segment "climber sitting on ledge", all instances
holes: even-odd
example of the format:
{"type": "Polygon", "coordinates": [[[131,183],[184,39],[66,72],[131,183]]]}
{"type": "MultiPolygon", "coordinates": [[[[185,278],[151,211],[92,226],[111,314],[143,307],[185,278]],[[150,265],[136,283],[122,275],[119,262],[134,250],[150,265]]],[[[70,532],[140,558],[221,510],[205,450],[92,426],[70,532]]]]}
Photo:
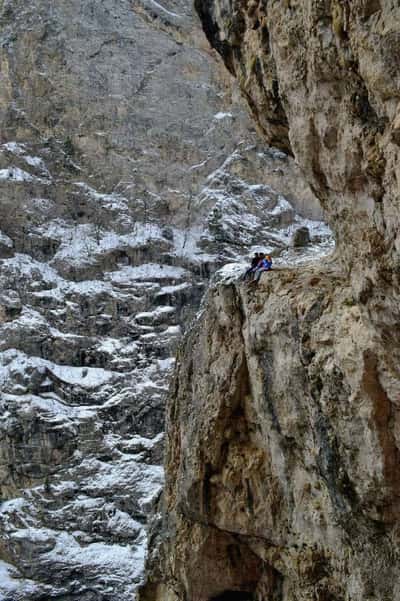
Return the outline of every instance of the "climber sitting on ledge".
{"type": "Polygon", "coordinates": [[[263,259],[259,262],[254,272],[254,279],[249,283],[252,284],[257,285],[263,272],[271,270],[272,266],[272,259],[270,255],[265,255],[263,259]]]}
{"type": "Polygon", "coordinates": [[[251,265],[241,277],[242,280],[250,279],[256,270],[259,264],[263,259],[263,253],[260,253],[256,252],[253,257],[251,263],[251,265]]]}

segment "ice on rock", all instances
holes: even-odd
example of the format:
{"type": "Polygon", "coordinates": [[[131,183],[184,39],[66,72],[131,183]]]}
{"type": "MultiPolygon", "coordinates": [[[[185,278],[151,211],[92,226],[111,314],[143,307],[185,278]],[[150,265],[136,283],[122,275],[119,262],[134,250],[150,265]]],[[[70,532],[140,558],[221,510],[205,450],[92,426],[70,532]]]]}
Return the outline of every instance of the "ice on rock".
{"type": "Polygon", "coordinates": [[[139,322],[150,323],[155,323],[169,318],[173,314],[175,313],[175,308],[171,306],[160,306],[150,312],[142,312],[135,315],[135,320],[139,322]]]}
{"type": "Polygon", "coordinates": [[[68,384],[81,386],[85,388],[98,388],[119,375],[115,372],[111,372],[102,368],[76,367],[65,365],[58,365],[50,361],[37,357],[28,356],[21,352],[12,350],[8,350],[0,354],[0,386],[5,384],[8,380],[10,375],[18,373],[23,374],[28,370],[37,369],[41,369],[43,373],[53,374],[58,379],[68,384]]]}
{"type": "Polygon", "coordinates": [[[214,119],[217,120],[222,120],[227,118],[231,118],[233,117],[232,113],[228,112],[219,112],[214,115],[214,119]]]}
{"type": "Polygon", "coordinates": [[[280,195],[278,198],[278,201],[274,207],[270,210],[270,214],[273,215],[278,215],[288,211],[293,211],[293,208],[287,199],[280,195]]]}
{"type": "Polygon", "coordinates": [[[93,188],[87,184],[83,182],[76,182],[75,185],[80,188],[90,197],[96,201],[100,204],[114,211],[128,211],[128,200],[122,195],[117,193],[109,194],[100,193],[93,188]]]}
{"type": "Polygon", "coordinates": [[[216,281],[220,281],[228,284],[238,279],[248,268],[248,264],[243,262],[239,263],[229,263],[224,266],[217,271],[215,275],[216,281]]]}
{"type": "Polygon", "coordinates": [[[163,286],[157,294],[156,296],[173,295],[177,293],[181,292],[190,288],[190,284],[186,283],[181,284],[168,286],[163,286]]]}
{"type": "MultiPolygon", "coordinates": [[[[28,154],[27,145],[15,142],[9,142],[4,144],[0,145],[0,153],[4,153],[6,151],[13,154],[18,157],[22,157],[23,160],[30,166],[38,168],[42,171],[49,175],[47,168],[44,161],[41,157],[35,157],[28,154]]],[[[32,181],[30,180],[24,180],[27,181],[32,181]]]]}
{"type": "Polygon", "coordinates": [[[14,154],[18,156],[26,154],[26,146],[23,144],[15,142],[7,142],[9,143],[2,144],[0,147],[0,152],[8,151],[9,152],[14,154]]]}

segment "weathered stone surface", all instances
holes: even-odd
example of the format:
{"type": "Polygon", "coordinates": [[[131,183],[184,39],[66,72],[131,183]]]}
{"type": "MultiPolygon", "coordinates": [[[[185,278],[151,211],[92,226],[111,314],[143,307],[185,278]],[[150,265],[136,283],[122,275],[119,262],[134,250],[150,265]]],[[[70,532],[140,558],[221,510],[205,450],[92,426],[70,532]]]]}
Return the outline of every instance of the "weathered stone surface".
{"type": "Polygon", "coordinates": [[[224,0],[197,0],[196,6],[211,44],[219,51],[231,72],[235,74],[256,120],[267,140],[294,154],[304,174],[324,206],[329,222],[335,229],[338,246],[355,278],[365,271],[365,263],[369,260],[373,280],[378,283],[381,269],[388,267],[392,272],[399,259],[399,191],[396,173],[399,160],[399,148],[396,142],[398,125],[399,68],[396,60],[399,37],[399,8],[391,1],[367,2],[363,0],[339,2],[334,0],[325,2],[308,1],[229,3],[224,0]]]}
{"type": "Polygon", "coordinates": [[[293,235],[291,243],[293,247],[303,247],[310,243],[310,233],[308,228],[304,226],[295,230],[294,234],[293,235]]]}
{"type": "Polygon", "coordinates": [[[400,354],[399,271],[398,105],[400,69],[396,57],[399,34],[399,8],[392,1],[316,2],[234,2],[198,0],[196,4],[207,36],[237,78],[265,139],[293,154],[324,207],[327,220],[336,233],[338,248],[334,258],[297,269],[276,269],[264,275],[256,292],[226,276],[211,288],[200,318],[185,339],[168,405],[167,483],[162,504],[163,517],[149,561],[149,582],[141,594],[144,600],[198,601],[249,599],[260,601],[385,601],[399,598],[399,451],[400,354]]]}
{"type": "MultiPolygon", "coordinates": [[[[207,601],[226,591],[247,591],[253,599],[296,601],[349,599],[353,601],[395,599],[399,594],[398,541],[399,499],[397,423],[400,388],[397,365],[400,351],[395,330],[385,332],[385,338],[379,338],[368,307],[356,301],[345,275],[331,262],[324,270],[311,265],[300,270],[278,269],[263,276],[258,290],[250,293],[245,285],[219,283],[211,289],[201,317],[186,338],[185,345],[178,358],[178,367],[168,407],[166,474],[167,482],[163,503],[164,537],[159,554],[150,566],[150,583],[144,599],[186,599],[207,601]]],[[[390,287],[380,292],[391,294],[390,287]]]]}

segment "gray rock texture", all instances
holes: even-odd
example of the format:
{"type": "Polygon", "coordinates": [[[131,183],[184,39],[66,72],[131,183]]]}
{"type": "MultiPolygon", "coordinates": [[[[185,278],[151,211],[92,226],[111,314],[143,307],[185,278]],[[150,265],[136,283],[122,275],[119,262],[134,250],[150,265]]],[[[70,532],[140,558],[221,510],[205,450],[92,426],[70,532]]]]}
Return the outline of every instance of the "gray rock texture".
{"type": "Polygon", "coordinates": [[[310,234],[309,229],[305,226],[304,226],[295,230],[295,231],[292,237],[291,243],[293,247],[303,247],[310,243],[310,234]]]}
{"type": "Polygon", "coordinates": [[[356,302],[346,277],[332,260],[323,267],[304,265],[301,270],[278,268],[262,276],[258,289],[254,292],[230,275],[211,288],[201,316],[185,338],[185,345],[178,357],[178,367],[168,406],[166,473],[167,481],[162,506],[164,520],[155,527],[164,534],[152,550],[148,583],[141,598],[168,601],[223,599],[243,599],[295,601],[350,599],[354,601],[395,599],[399,596],[398,531],[399,516],[397,467],[399,454],[396,431],[396,403],[400,389],[397,365],[399,350],[394,329],[379,341],[376,325],[370,318],[370,307],[356,302]]]}
{"type": "Polygon", "coordinates": [[[236,77],[262,133],[267,140],[294,155],[307,179],[325,209],[327,218],[335,232],[338,245],[349,269],[357,280],[370,260],[373,281],[379,281],[381,265],[390,269],[398,262],[398,185],[396,171],[399,155],[398,135],[399,119],[398,111],[399,73],[397,60],[399,29],[399,7],[389,0],[323,1],[252,2],[248,3],[197,0],[196,6],[211,44],[221,53],[228,68],[236,77]]]}
{"type": "Polygon", "coordinates": [[[222,0],[196,0],[206,34],[237,79],[265,139],[294,156],[323,205],[328,222],[335,231],[338,247],[334,257],[299,268],[277,268],[263,275],[258,289],[251,291],[237,280],[234,269],[225,269],[209,293],[200,317],[185,339],[168,404],[166,486],[158,532],[150,555],[148,585],[142,590],[142,601],[220,601],[237,599],[263,601],[387,601],[399,598],[399,466],[400,333],[398,136],[400,77],[398,54],[400,12],[393,1],[314,1],[226,2],[222,0]]]}
{"type": "Polygon", "coordinates": [[[195,314],[210,274],[225,261],[245,258],[261,246],[276,257],[300,257],[287,249],[294,229],[306,224],[312,231],[311,253],[327,252],[331,246],[329,228],[309,219],[321,217],[319,205],[292,158],[283,152],[259,144],[234,86],[206,41],[190,6],[183,2],[127,1],[0,0],[0,598],[6,601],[46,600],[111,601],[131,599],[142,580],[148,515],[161,490],[164,402],[177,342],[195,314]]]}

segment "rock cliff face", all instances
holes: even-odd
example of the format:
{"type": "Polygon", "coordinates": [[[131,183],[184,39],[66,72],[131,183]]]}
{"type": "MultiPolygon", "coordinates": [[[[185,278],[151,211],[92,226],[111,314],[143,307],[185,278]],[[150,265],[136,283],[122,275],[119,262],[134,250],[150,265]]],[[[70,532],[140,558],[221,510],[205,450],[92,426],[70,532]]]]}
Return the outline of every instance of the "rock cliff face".
{"type": "Polygon", "coordinates": [[[164,401],[177,342],[196,310],[211,272],[229,258],[245,256],[260,242],[275,255],[285,253],[294,230],[307,224],[313,237],[307,252],[320,252],[322,236],[328,244],[329,232],[308,218],[321,216],[318,204],[293,161],[282,152],[259,145],[245,112],[213,52],[209,48],[191,8],[184,1],[76,0],[0,0],[0,559],[0,598],[9,601],[47,600],[110,601],[131,599],[142,576],[146,542],[145,527],[149,510],[161,490],[164,401]]]}
{"type": "Polygon", "coordinates": [[[367,307],[356,302],[347,281],[333,263],[322,268],[314,266],[303,267],[300,273],[290,269],[277,270],[265,277],[255,293],[234,282],[221,282],[211,289],[201,317],[189,335],[178,359],[178,369],[168,410],[164,542],[161,546],[161,569],[156,557],[152,566],[153,585],[143,599],[189,599],[199,601],[214,599],[249,599],[281,601],[395,599],[399,595],[398,540],[399,503],[397,421],[399,390],[397,333],[379,338],[367,307]]]}
{"type": "MultiPolygon", "coordinates": [[[[338,244],[350,270],[358,262],[364,271],[367,254],[374,265],[377,259],[381,264],[398,262],[399,245],[397,172],[399,152],[398,128],[399,124],[398,100],[400,81],[397,60],[399,37],[399,10],[396,3],[376,0],[303,2],[233,2],[197,0],[197,7],[210,42],[222,55],[230,71],[235,74],[256,120],[267,140],[294,154],[307,178],[323,204],[335,229],[338,244]]],[[[372,267],[373,277],[379,277],[372,267]]]]}
{"type": "Polygon", "coordinates": [[[266,140],[293,154],[322,203],[329,223],[336,233],[338,248],[333,258],[297,269],[282,268],[264,276],[258,289],[252,292],[226,271],[210,290],[203,311],[182,348],[168,406],[166,471],[167,481],[163,504],[162,537],[155,540],[149,564],[149,583],[142,593],[143,600],[194,601],[379,601],[399,598],[399,558],[400,360],[399,261],[398,110],[400,69],[396,59],[400,33],[399,8],[392,1],[225,2],[221,0],[196,1],[207,37],[236,77],[266,140]]]}

